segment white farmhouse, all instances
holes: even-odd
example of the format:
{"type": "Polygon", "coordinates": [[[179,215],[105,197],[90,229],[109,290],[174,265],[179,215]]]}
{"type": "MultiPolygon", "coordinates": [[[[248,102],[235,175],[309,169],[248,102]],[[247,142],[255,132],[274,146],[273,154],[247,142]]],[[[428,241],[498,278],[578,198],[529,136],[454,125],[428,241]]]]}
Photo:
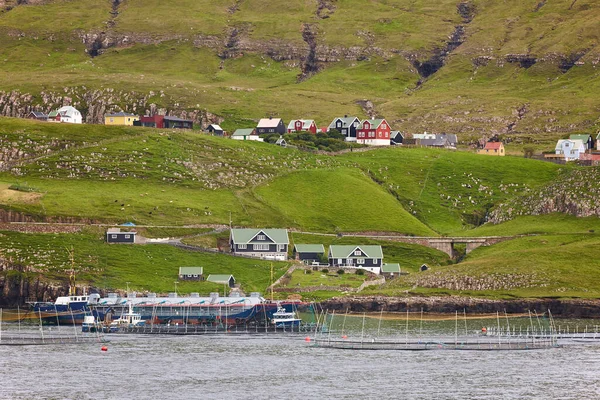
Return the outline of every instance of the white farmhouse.
{"type": "Polygon", "coordinates": [[[56,110],[51,112],[48,116],[48,120],[56,122],[70,123],[81,124],[82,122],[82,115],[78,110],[71,106],[64,106],[56,110]]]}
{"type": "Polygon", "coordinates": [[[555,149],[555,154],[563,156],[565,161],[579,160],[580,154],[584,154],[586,150],[586,146],[582,140],[574,139],[576,140],[566,139],[562,139],[557,142],[555,149]]]}

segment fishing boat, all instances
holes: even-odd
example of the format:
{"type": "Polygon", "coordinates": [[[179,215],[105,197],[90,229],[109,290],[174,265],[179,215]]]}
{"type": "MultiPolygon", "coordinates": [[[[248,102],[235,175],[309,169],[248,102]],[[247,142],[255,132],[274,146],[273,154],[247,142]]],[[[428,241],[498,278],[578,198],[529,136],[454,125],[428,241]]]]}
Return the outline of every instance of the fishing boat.
{"type": "Polygon", "coordinates": [[[122,314],[118,319],[114,320],[110,323],[109,330],[111,332],[116,332],[122,328],[129,328],[133,327],[144,326],[145,322],[142,318],[140,313],[134,312],[132,303],[128,303],[128,311],[122,314]]]}
{"type": "Polygon", "coordinates": [[[276,312],[273,315],[271,321],[273,325],[277,328],[294,327],[298,327],[302,321],[302,319],[298,317],[296,311],[290,311],[286,310],[283,306],[279,305],[276,312]]]}

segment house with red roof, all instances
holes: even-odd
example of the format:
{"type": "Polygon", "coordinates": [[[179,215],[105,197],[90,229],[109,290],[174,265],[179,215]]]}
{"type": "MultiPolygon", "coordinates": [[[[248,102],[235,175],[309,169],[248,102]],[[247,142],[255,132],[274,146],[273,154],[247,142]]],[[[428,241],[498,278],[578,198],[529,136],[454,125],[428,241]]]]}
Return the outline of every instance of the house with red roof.
{"type": "Polygon", "coordinates": [[[505,150],[502,142],[487,142],[484,148],[483,149],[479,149],[477,153],[480,154],[488,155],[493,156],[505,156],[505,150]]]}

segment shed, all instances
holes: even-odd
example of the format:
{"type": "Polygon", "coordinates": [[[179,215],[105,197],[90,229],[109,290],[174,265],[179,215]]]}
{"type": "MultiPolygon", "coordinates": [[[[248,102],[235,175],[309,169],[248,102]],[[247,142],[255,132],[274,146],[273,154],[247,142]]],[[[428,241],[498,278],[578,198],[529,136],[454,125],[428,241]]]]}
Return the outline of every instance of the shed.
{"type": "Polygon", "coordinates": [[[427,271],[429,268],[427,264],[423,264],[422,266],[421,264],[420,271],[427,271]]]}
{"type": "Polygon", "coordinates": [[[180,280],[185,280],[200,281],[204,279],[203,276],[203,267],[179,267],[179,272],[178,276],[180,280]]]}
{"type": "Polygon", "coordinates": [[[320,262],[325,252],[323,244],[295,244],[293,252],[295,259],[303,262],[303,263],[308,265],[314,262],[320,262]]]}
{"type": "Polygon", "coordinates": [[[224,136],[224,130],[217,124],[212,124],[207,127],[207,131],[212,134],[218,136],[224,136]]]}
{"type": "Polygon", "coordinates": [[[231,288],[234,287],[235,283],[235,279],[233,275],[221,274],[210,274],[206,280],[208,282],[210,282],[227,285],[231,288]]]}
{"type": "Polygon", "coordinates": [[[123,232],[118,228],[109,228],[106,233],[106,239],[107,243],[135,243],[135,238],[136,232],[134,231],[129,232],[125,231],[123,232]]]}
{"type": "Polygon", "coordinates": [[[401,271],[400,264],[396,263],[384,263],[381,268],[381,274],[387,278],[387,277],[391,278],[398,277],[401,273],[401,271]]]}
{"type": "Polygon", "coordinates": [[[31,111],[29,115],[28,116],[29,119],[31,119],[43,121],[47,121],[48,119],[48,115],[42,112],[38,111],[31,111]]]}
{"type": "Polygon", "coordinates": [[[248,140],[263,141],[263,139],[259,137],[256,133],[254,128],[240,128],[242,129],[237,129],[231,136],[232,139],[237,140],[248,140]]]}
{"type": "Polygon", "coordinates": [[[279,139],[274,143],[282,147],[286,147],[287,145],[287,143],[285,139],[280,135],[279,139]]]}

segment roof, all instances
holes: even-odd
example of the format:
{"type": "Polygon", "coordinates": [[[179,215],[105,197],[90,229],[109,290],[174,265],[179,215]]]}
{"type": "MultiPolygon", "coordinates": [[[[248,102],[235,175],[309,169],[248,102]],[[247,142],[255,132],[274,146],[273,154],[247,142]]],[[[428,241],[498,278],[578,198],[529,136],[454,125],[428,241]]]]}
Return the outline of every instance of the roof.
{"type": "Polygon", "coordinates": [[[559,139],[557,143],[555,149],[556,150],[562,150],[562,144],[566,142],[569,142],[573,144],[573,147],[578,148],[585,148],[585,145],[583,141],[578,139],[574,140],[568,139],[559,139]]]}
{"type": "Polygon", "coordinates": [[[43,117],[47,117],[48,115],[42,112],[38,111],[31,111],[30,115],[31,114],[35,114],[33,115],[38,118],[43,117]]]}
{"type": "Polygon", "coordinates": [[[404,134],[402,132],[398,131],[392,131],[390,132],[390,136],[393,140],[394,139],[398,136],[404,138],[404,134]]]}
{"type": "Polygon", "coordinates": [[[121,112],[117,112],[119,113],[107,114],[106,113],[105,117],[138,117],[136,116],[138,115],[129,113],[121,112]]]}
{"type": "Polygon", "coordinates": [[[369,122],[371,126],[371,128],[376,128],[380,126],[384,121],[385,123],[385,119],[371,119],[369,120],[364,120],[363,123],[364,125],[364,122],[369,122]]]}
{"type": "Polygon", "coordinates": [[[582,142],[587,143],[591,135],[587,134],[571,134],[569,137],[570,140],[581,140],[582,142]]]}
{"type": "Polygon", "coordinates": [[[55,111],[58,111],[56,112],[64,116],[75,116],[80,115],[80,112],[78,110],[71,106],[64,106],[55,111]]]}
{"type": "Polygon", "coordinates": [[[502,142],[487,142],[484,148],[484,149],[491,150],[498,150],[503,146],[502,142]]]}
{"type": "Polygon", "coordinates": [[[297,244],[293,247],[297,253],[323,253],[325,252],[324,247],[322,244],[297,244]]]}
{"type": "Polygon", "coordinates": [[[206,281],[216,283],[229,283],[230,279],[233,279],[234,283],[235,282],[235,278],[230,274],[210,274],[206,280],[206,281]]]}
{"type": "Polygon", "coordinates": [[[400,265],[397,263],[392,263],[390,264],[384,263],[381,268],[381,272],[384,273],[400,273],[401,271],[400,265]]]}
{"type": "Polygon", "coordinates": [[[356,258],[353,254],[356,249],[360,249],[364,253],[367,258],[383,258],[383,254],[382,249],[380,245],[331,245],[329,249],[332,258],[356,258]]]}
{"type": "Polygon", "coordinates": [[[342,127],[347,127],[351,125],[354,121],[358,120],[359,123],[361,119],[357,119],[359,118],[353,116],[349,117],[345,116],[346,117],[340,117],[336,118],[332,121],[328,127],[328,129],[335,129],[336,127],[336,121],[341,120],[342,122],[342,127]]]}
{"type": "Polygon", "coordinates": [[[56,117],[58,115],[58,111],[56,110],[51,111],[48,115],[50,117],[56,117]]]}
{"type": "Polygon", "coordinates": [[[184,119],[172,116],[164,116],[164,120],[166,120],[178,122],[192,122],[193,124],[193,121],[188,119],[184,119]]]}
{"type": "Polygon", "coordinates": [[[108,228],[106,232],[108,234],[125,234],[130,235],[128,234],[134,235],[138,232],[134,231],[121,231],[120,228],[108,228]]]}
{"type": "Polygon", "coordinates": [[[265,119],[260,119],[257,126],[259,128],[276,128],[279,124],[281,122],[281,118],[263,118],[265,119]]]}
{"type": "Polygon", "coordinates": [[[234,136],[248,136],[253,134],[254,130],[254,128],[240,128],[242,129],[238,129],[231,135],[234,136]]]}
{"type": "Polygon", "coordinates": [[[448,142],[447,138],[443,137],[434,137],[436,138],[428,139],[430,138],[423,139],[419,139],[420,145],[426,146],[439,147],[444,147],[448,145],[449,145],[448,142]]]}
{"type": "Polygon", "coordinates": [[[217,124],[212,124],[208,126],[208,128],[212,127],[213,130],[218,130],[222,131],[223,129],[217,124]]]}
{"type": "Polygon", "coordinates": [[[422,139],[420,140],[427,139],[435,139],[437,135],[429,133],[426,132],[422,134],[412,134],[412,138],[415,139],[422,139]]]}
{"type": "Polygon", "coordinates": [[[301,119],[299,120],[292,120],[288,125],[287,129],[289,130],[293,130],[295,129],[295,125],[297,121],[301,121],[302,123],[302,130],[308,130],[310,127],[314,122],[314,120],[305,120],[301,119]]]}
{"type": "Polygon", "coordinates": [[[285,139],[284,138],[280,136],[280,137],[281,138],[277,139],[276,144],[281,145],[285,145],[287,143],[285,139]]]}
{"type": "Polygon", "coordinates": [[[253,240],[258,234],[262,232],[268,237],[276,244],[289,244],[287,229],[264,229],[242,228],[235,228],[231,230],[231,236],[235,244],[243,243],[261,243],[261,242],[253,240]]]}
{"type": "Polygon", "coordinates": [[[179,267],[179,275],[202,275],[203,273],[203,267],[179,267]]]}

